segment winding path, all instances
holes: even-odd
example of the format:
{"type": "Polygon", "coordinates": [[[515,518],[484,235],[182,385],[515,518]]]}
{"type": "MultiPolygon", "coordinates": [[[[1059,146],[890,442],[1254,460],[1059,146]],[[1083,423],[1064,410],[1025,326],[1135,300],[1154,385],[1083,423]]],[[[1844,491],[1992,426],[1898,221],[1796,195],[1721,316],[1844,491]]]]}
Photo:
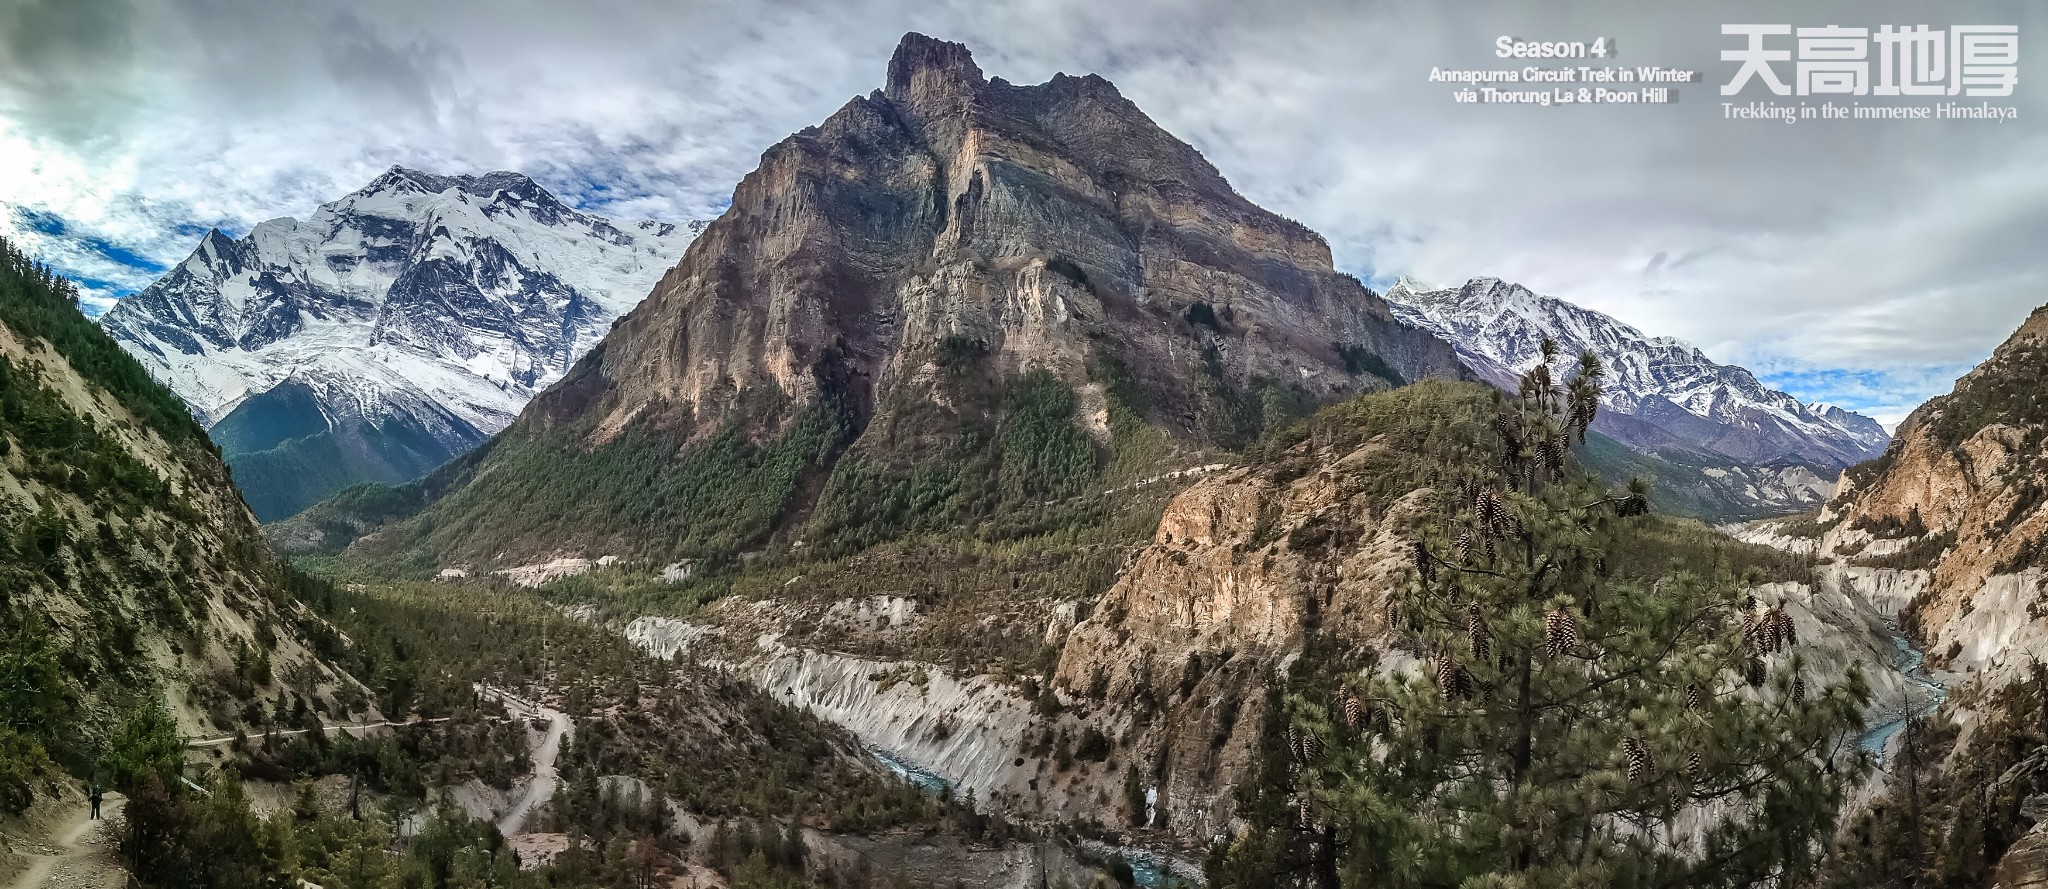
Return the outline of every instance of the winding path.
{"type": "MultiPolygon", "coordinates": [[[[67,813],[63,822],[51,828],[49,846],[54,849],[53,853],[30,857],[28,867],[8,884],[7,889],[42,889],[61,866],[70,865],[98,871],[106,867],[105,861],[93,862],[88,859],[106,856],[113,832],[108,830],[106,839],[98,847],[84,842],[91,832],[100,827],[119,814],[125,803],[125,798],[109,792],[103,801],[101,821],[91,820],[89,807],[82,802],[67,813]]],[[[93,885],[79,880],[75,875],[67,875],[66,886],[93,885]]]]}
{"type": "MultiPolygon", "coordinates": [[[[352,724],[325,725],[320,729],[325,733],[340,731],[363,731],[384,727],[404,727],[437,723],[449,721],[450,716],[404,722],[383,721],[352,724]]],[[[232,742],[237,736],[230,735],[214,738],[191,738],[185,739],[186,746],[193,749],[213,746],[232,742]]],[[[291,730],[270,732],[257,735],[244,735],[249,741],[258,741],[271,733],[282,738],[309,733],[310,729],[291,730]]]]}
{"type": "Polygon", "coordinates": [[[502,702],[511,711],[525,717],[540,717],[548,720],[548,728],[540,744],[532,753],[533,766],[532,773],[517,799],[498,822],[499,833],[509,837],[523,832],[528,818],[534,808],[552,797],[559,783],[559,774],[555,765],[564,738],[573,736],[573,723],[566,714],[492,686],[477,687],[484,696],[502,702]]]}

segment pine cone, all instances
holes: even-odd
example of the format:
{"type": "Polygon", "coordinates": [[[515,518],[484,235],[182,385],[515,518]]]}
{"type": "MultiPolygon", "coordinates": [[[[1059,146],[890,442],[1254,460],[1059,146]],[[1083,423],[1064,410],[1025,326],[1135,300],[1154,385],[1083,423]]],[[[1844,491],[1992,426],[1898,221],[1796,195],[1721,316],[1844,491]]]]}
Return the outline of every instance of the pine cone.
{"type": "Polygon", "coordinates": [[[1685,710],[1690,711],[1696,711],[1701,707],[1703,700],[1703,689],[1696,683],[1688,684],[1685,693],[1685,710]]]}
{"type": "Polygon", "coordinates": [[[1472,680],[1469,672],[1446,654],[1438,659],[1436,671],[1440,694],[1445,700],[1461,700],[1470,698],[1472,694],[1472,680]]]}
{"type": "Polygon", "coordinates": [[[1648,779],[1654,769],[1647,746],[1637,738],[1630,736],[1623,739],[1623,752],[1627,762],[1627,778],[1630,783],[1640,783],[1648,779]]]}
{"type": "Polygon", "coordinates": [[[1640,494],[1632,493],[1618,504],[1616,510],[1618,515],[1622,517],[1631,517],[1645,515],[1650,512],[1650,505],[1646,497],[1640,494]]]}
{"type": "Polygon", "coordinates": [[[1772,619],[1778,639],[1782,647],[1789,648],[1796,645],[1796,628],[1788,613],[1780,606],[1772,610],[1772,619]]]}
{"type": "Polygon", "coordinates": [[[1454,544],[1458,552],[1461,563],[1470,564],[1473,556],[1474,542],[1472,533],[1468,530],[1460,533],[1454,544]]]}
{"type": "Polygon", "coordinates": [[[1354,691],[1346,690],[1343,699],[1343,710],[1346,724],[1354,733],[1363,727],[1365,715],[1363,702],[1354,691]]]}
{"type": "Polygon", "coordinates": [[[1507,415],[1496,413],[1492,422],[1494,430],[1501,439],[1507,450],[1512,451],[1519,449],[1521,442],[1513,423],[1507,415]]]}
{"type": "Polygon", "coordinates": [[[1752,687],[1761,687],[1768,678],[1766,667],[1761,657],[1752,656],[1748,661],[1745,680],[1752,687]]]}
{"type": "Polygon", "coordinates": [[[1571,423],[1578,431],[1580,442],[1584,443],[1585,433],[1596,418],[1597,412],[1597,397],[1585,397],[1574,391],[1571,408],[1571,423]]]}
{"type": "Polygon", "coordinates": [[[1795,678],[1791,687],[1791,698],[1794,703],[1804,702],[1807,692],[1807,688],[1803,678],[1795,678]]]}
{"type": "Polygon", "coordinates": [[[1415,567],[1423,583],[1427,584],[1434,581],[1436,572],[1435,562],[1430,558],[1426,544],[1420,540],[1416,540],[1413,545],[1413,556],[1415,567]]]}
{"type": "Polygon", "coordinates": [[[1577,629],[1571,613],[1563,609],[1552,609],[1546,614],[1545,627],[1546,657],[1554,658],[1569,651],[1577,645],[1577,629]]]}
{"type": "Polygon", "coordinates": [[[1480,493],[1475,500],[1475,513],[1483,532],[1490,537],[1505,538],[1519,535],[1521,528],[1519,518],[1510,510],[1497,492],[1489,490],[1480,493]]]}
{"type": "Polygon", "coordinates": [[[1315,829],[1314,811],[1310,800],[1305,797],[1298,800],[1298,824],[1301,829],[1311,831],[1315,829]]]}
{"type": "Polygon", "coordinates": [[[1467,603],[1467,632],[1473,658],[1477,661],[1482,661],[1487,657],[1490,650],[1490,632],[1477,601],[1467,603]]]}

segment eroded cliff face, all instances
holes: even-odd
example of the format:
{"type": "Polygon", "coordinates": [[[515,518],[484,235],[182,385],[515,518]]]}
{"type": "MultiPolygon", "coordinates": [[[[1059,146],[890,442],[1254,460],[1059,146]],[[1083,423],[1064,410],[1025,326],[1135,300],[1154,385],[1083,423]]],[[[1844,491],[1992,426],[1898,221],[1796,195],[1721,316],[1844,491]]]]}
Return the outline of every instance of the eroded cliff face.
{"type": "Polygon", "coordinates": [[[1819,543],[1822,551],[1876,569],[1920,574],[1904,617],[1917,629],[1934,661],[1958,672],[1983,672],[1997,685],[2014,676],[2029,654],[2048,642],[2048,621],[2037,606],[2048,556],[2048,462],[2043,456],[2048,436],[2048,309],[2037,310],[1986,362],[1958,381],[1954,393],[1929,401],[1906,420],[1885,456],[1854,471],[1822,517],[1829,528],[1819,543]]]}
{"type": "MultiPolygon", "coordinates": [[[[1254,777],[1261,735],[1249,722],[1263,718],[1272,678],[1291,669],[1312,645],[1320,653],[1373,651],[1380,670],[1414,670],[1419,664],[1386,624],[1388,598],[1412,576],[1412,548],[1422,526],[1442,511],[1441,472],[1455,461],[1485,459],[1486,419],[1494,410],[1482,390],[1424,384],[1325,410],[1292,436],[1239,468],[1213,475],[1189,487],[1167,506],[1152,541],[1134,556],[1091,613],[1067,634],[1053,681],[1063,701],[1090,720],[1119,727],[1119,749],[1154,768],[1173,830],[1191,840],[1222,834],[1235,816],[1236,787],[1254,777]]],[[[1848,576],[1807,576],[1759,553],[1748,553],[1730,564],[1772,564],[1798,578],[1758,584],[1749,591],[1769,607],[1782,607],[1797,627],[1805,676],[1828,685],[1860,672],[1872,691],[1866,718],[1874,724],[1926,708],[1930,692],[1904,675],[1881,608],[1848,576]]],[[[1663,547],[1696,567],[1737,546],[1673,524],[1669,535],[1649,534],[1633,544],[1661,553],[1643,565],[1661,565],[1663,547]]]]}
{"type": "Polygon", "coordinates": [[[543,425],[570,422],[597,441],[641,418],[705,430],[731,413],[742,393],[774,388],[799,405],[828,394],[849,397],[863,415],[884,409],[892,391],[943,399],[938,364],[947,348],[985,354],[996,378],[1044,368],[1099,404],[1099,376],[1088,373],[1091,357],[1113,357],[1154,390],[1158,418],[1194,436],[1202,409],[1188,382],[1212,374],[1235,386],[1263,378],[1325,401],[1402,379],[1463,373],[1449,345],[1394,320],[1384,300],[1335,270],[1322,238],[1243,199],[1192,146],[1163,131],[1100,76],[1060,76],[1034,87],[985,78],[963,46],[910,34],[889,64],[887,86],[769,149],[735,192],[731,207],[606,341],[602,353],[541,400],[530,421],[543,425]]]}
{"type": "MultiPolygon", "coordinates": [[[[840,595],[848,581],[816,566],[775,581],[770,592],[722,598],[685,619],[644,616],[623,627],[628,637],[661,658],[686,657],[728,668],[781,700],[813,710],[889,754],[928,770],[996,810],[1021,820],[1090,821],[1127,832],[1135,843],[1194,850],[1232,832],[1239,786],[1257,778],[1272,679],[1293,667],[1308,644],[1374,650],[1383,669],[1409,669],[1417,663],[1385,631],[1386,602],[1407,564],[1417,526],[1437,508],[1431,481],[1449,460],[1469,458],[1493,410],[1490,391],[1472,384],[1424,383],[1334,406],[1242,461],[1158,481],[1175,486],[1150,535],[1133,548],[1100,598],[1073,598],[1072,585],[1001,582],[999,590],[931,596],[899,593],[913,578],[869,576],[866,596],[840,595]],[[1147,811],[1132,806],[1129,787],[1134,774],[1147,811]]],[[[1884,619],[1898,607],[1900,586],[1846,573],[1814,583],[1782,582],[1757,587],[1760,600],[1784,607],[1797,626],[1810,676],[1829,683],[1859,669],[1871,684],[1873,722],[1923,707],[1925,694],[1900,674],[1884,619]]]]}
{"type": "Polygon", "coordinates": [[[1224,833],[1234,812],[1234,789],[1254,768],[1268,672],[1299,656],[1307,627],[1318,626],[1344,644],[1375,645],[1384,632],[1385,602],[1412,536],[1404,533],[1428,498],[1428,491],[1372,492],[1364,482],[1390,445],[1370,440],[1327,450],[1305,443],[1288,457],[1317,465],[1299,477],[1268,467],[1245,467],[1198,483],[1171,502],[1151,543],[1139,553],[1095,609],[1065,637],[1054,686],[1091,717],[1123,727],[1122,744],[1141,752],[1163,785],[1167,822],[1188,837],[1212,837],[1224,833]]]}
{"type": "Polygon", "coordinates": [[[1065,636],[1051,684],[1072,713],[1113,730],[1121,752],[1142,764],[1170,830],[1184,838],[1207,841],[1230,831],[1238,786],[1255,775],[1271,677],[1298,659],[1311,632],[1324,644],[1381,649],[1383,665],[1397,669],[1411,660],[1387,644],[1386,602],[1407,560],[1418,523],[1435,500],[1429,485],[1433,456],[1456,452],[1484,431],[1492,405],[1483,387],[1423,384],[1325,410],[1292,438],[1234,469],[1204,478],[1170,501],[1150,542],[1137,552],[1090,613],[1065,636]]]}

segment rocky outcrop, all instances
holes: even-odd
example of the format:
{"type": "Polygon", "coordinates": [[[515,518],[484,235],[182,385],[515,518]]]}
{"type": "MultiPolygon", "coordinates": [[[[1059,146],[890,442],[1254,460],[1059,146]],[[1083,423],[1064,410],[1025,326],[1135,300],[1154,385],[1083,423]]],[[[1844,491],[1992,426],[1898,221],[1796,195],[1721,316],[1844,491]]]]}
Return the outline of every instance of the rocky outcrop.
{"type": "MultiPolygon", "coordinates": [[[[1355,402],[1356,413],[1325,411],[1285,449],[1256,463],[1207,477],[1171,501],[1150,544],[1137,553],[1089,617],[1068,634],[1054,679],[1063,696],[1103,720],[1127,726],[1121,744],[1151,753],[1169,779],[1165,802],[1176,829],[1197,837],[1225,831],[1232,816],[1232,790],[1249,775],[1257,735],[1242,724],[1258,716],[1267,677],[1296,661],[1313,633],[1319,644],[1378,650],[1380,669],[1401,670],[1417,663],[1386,630],[1387,599],[1408,568],[1418,529],[1439,507],[1424,455],[1450,441],[1481,441],[1491,406],[1477,390],[1418,386],[1355,402]],[[1218,727],[1218,711],[1239,712],[1235,727],[1218,727]]],[[[1883,614],[1845,578],[1822,578],[1818,584],[1777,582],[1752,590],[1763,603],[1782,605],[1796,626],[1807,677],[1827,685],[1859,671],[1873,690],[1868,715],[1873,724],[1926,706],[1927,692],[1905,676],[1883,614]]]]}
{"type": "Polygon", "coordinates": [[[1880,568],[1910,572],[1911,600],[1905,612],[1935,662],[1950,669],[1989,676],[1995,686],[2014,676],[2024,660],[2048,639],[2048,613],[2038,606],[2048,561],[2048,387],[2048,307],[2036,311],[1987,361],[1959,380],[1952,394],[1933,399],[1909,416],[1883,457],[1847,473],[1844,487],[1823,514],[1822,552],[1880,568]]]}

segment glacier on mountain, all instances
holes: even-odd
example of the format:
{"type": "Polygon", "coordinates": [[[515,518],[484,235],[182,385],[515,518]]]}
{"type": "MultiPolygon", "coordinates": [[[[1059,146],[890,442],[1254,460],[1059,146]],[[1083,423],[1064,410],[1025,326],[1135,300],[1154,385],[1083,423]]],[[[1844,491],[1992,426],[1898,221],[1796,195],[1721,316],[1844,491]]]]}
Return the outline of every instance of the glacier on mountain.
{"type": "Polygon", "coordinates": [[[1480,276],[1457,288],[1423,289],[1404,277],[1385,295],[1399,318],[1447,338],[1476,372],[1504,386],[1540,361],[1540,345],[1545,336],[1556,340],[1567,357],[1589,349],[1606,365],[1602,420],[1596,427],[1635,449],[1649,453],[1681,451],[1724,458],[1752,466],[1807,464],[1831,479],[1839,469],[1880,455],[1890,438],[1878,421],[1829,405],[1805,405],[1789,394],[1767,387],[1745,368],[1715,362],[1689,343],[1672,337],[1652,337],[1609,316],[1493,278],[1480,276]]]}
{"type": "Polygon", "coordinates": [[[704,223],[618,222],[569,208],[532,180],[514,172],[445,177],[395,166],[364,188],[319,208],[305,219],[279,218],[260,223],[239,240],[211,230],[188,258],[102,316],[104,328],[212,428],[258,516],[277,519],[353,481],[403,482],[470,448],[511,422],[530,397],[566,372],[677,260],[704,223]]]}

